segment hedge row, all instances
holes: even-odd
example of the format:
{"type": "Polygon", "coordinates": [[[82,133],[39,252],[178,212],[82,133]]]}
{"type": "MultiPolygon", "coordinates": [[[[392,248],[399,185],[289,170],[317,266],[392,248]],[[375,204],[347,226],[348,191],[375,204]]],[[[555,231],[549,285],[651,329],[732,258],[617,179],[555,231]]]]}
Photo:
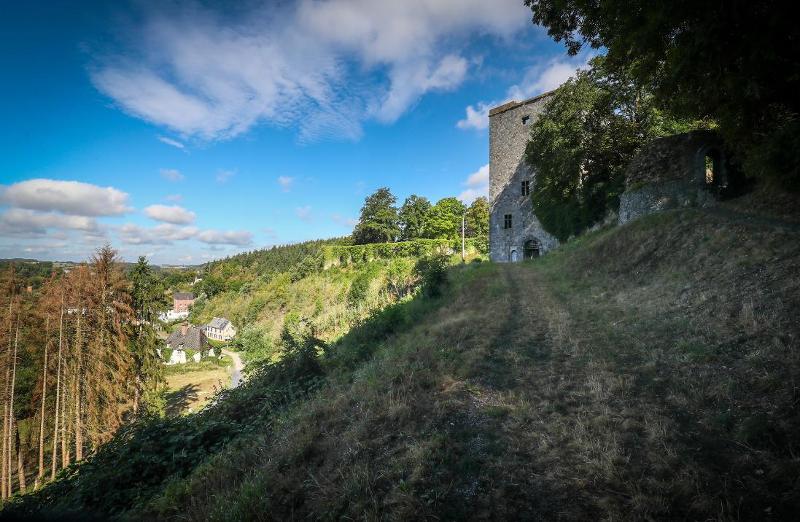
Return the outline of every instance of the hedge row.
{"type": "MultiPolygon", "coordinates": [[[[325,267],[355,264],[380,259],[391,259],[405,257],[424,257],[434,254],[453,254],[459,252],[461,248],[461,240],[439,239],[418,239],[409,241],[386,243],[376,243],[350,246],[338,245],[323,247],[325,267]]],[[[488,239],[484,237],[466,238],[466,250],[470,253],[476,253],[484,254],[488,253],[488,239]]]]}

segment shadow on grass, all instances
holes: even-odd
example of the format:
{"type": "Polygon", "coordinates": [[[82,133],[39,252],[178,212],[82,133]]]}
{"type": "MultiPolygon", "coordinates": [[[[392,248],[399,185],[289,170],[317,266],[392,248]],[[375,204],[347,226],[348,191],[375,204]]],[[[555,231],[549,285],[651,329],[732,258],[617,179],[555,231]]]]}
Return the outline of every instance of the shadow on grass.
{"type": "Polygon", "coordinates": [[[168,393],[165,395],[166,403],[165,411],[167,416],[172,417],[178,416],[185,412],[192,403],[198,399],[199,386],[196,384],[188,384],[179,389],[168,393]]]}

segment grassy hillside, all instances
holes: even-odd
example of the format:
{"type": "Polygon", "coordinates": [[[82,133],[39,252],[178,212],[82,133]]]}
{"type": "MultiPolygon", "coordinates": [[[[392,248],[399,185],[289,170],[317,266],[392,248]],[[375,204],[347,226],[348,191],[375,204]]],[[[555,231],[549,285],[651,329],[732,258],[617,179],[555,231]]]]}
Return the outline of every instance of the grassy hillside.
{"type": "Polygon", "coordinates": [[[204,520],[337,518],[732,519],[791,519],[800,509],[798,478],[800,346],[800,245],[795,215],[771,215],[761,199],[751,196],[716,209],[670,212],[590,234],[537,261],[514,265],[475,263],[449,269],[446,284],[429,283],[429,290],[374,313],[326,347],[321,358],[301,345],[201,414],[180,420],[163,420],[120,439],[72,475],[3,512],[10,516],[50,508],[61,514],[73,508],[125,516],[204,520]]]}

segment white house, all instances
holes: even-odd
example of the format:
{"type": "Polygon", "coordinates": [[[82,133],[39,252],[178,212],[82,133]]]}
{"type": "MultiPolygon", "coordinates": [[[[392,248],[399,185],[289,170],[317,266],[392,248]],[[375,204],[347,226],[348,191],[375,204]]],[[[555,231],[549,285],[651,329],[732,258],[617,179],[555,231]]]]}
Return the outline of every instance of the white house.
{"type": "Polygon", "coordinates": [[[208,324],[204,326],[204,332],[207,338],[222,341],[228,341],[236,335],[236,329],[229,320],[223,318],[214,317],[208,324]]]}
{"type": "Polygon", "coordinates": [[[159,315],[159,319],[163,322],[170,322],[182,319],[186,319],[189,315],[189,311],[184,311],[180,312],[172,310],[167,310],[169,311],[164,312],[159,315]]]}

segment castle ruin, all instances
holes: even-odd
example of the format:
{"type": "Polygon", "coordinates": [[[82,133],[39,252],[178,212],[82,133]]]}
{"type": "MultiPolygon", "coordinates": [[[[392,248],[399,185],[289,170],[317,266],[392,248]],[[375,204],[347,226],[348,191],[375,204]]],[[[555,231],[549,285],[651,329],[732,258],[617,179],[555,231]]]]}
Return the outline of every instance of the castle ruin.
{"type": "Polygon", "coordinates": [[[542,112],[552,93],[546,93],[521,102],[513,101],[491,109],[489,113],[490,164],[490,182],[489,186],[490,220],[489,237],[490,259],[495,262],[513,262],[536,257],[556,247],[559,241],[544,230],[535,215],[530,193],[534,185],[535,172],[526,164],[524,156],[531,128],[542,112]]]}

